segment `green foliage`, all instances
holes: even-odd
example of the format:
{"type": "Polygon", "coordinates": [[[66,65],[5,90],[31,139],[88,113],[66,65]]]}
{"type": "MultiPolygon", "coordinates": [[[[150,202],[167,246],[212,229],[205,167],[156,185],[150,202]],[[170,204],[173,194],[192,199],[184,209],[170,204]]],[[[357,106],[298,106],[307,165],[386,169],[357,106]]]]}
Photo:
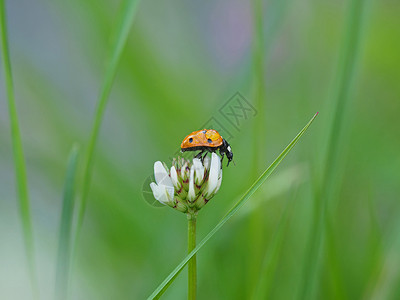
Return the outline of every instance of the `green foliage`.
{"type": "MultiPolygon", "coordinates": [[[[10,71],[0,73],[0,261],[0,299],[27,299],[30,295],[23,241],[34,231],[38,280],[42,298],[53,298],[61,211],[66,159],[71,146],[76,140],[82,147],[81,164],[77,166],[77,183],[74,221],[84,217],[68,290],[71,299],[144,299],[163,280],[186,254],[186,219],[173,211],[150,205],[144,196],[155,160],[167,161],[175,154],[183,137],[213,118],[228,131],[236,165],[225,166],[221,190],[198,215],[197,235],[204,238],[255,179],[266,164],[271,161],[311,111],[320,111],[320,118],[281,166],[224,227],[197,254],[198,299],[247,299],[252,298],[291,299],[304,297],[323,299],[343,298],[354,299],[399,298],[399,224],[400,164],[398,131],[400,52],[400,8],[398,1],[313,1],[309,2],[268,0],[255,2],[262,8],[254,13],[251,1],[157,1],[134,2],[102,0],[72,1],[7,1],[7,19],[14,85],[7,84],[11,77],[10,71]],[[235,92],[240,92],[258,112],[239,119],[238,129],[219,112],[235,92]],[[7,113],[7,86],[14,88],[18,116],[7,113]],[[20,126],[21,135],[14,161],[12,146],[17,136],[13,122],[20,126]],[[324,240],[323,247],[310,251],[310,242],[320,235],[324,240]],[[21,190],[29,195],[30,202],[20,201],[21,190]],[[25,158],[28,185],[21,175],[25,158]],[[34,230],[25,230],[20,221],[26,224],[34,223],[34,230]],[[256,61],[263,61],[265,69],[255,67],[256,61]],[[323,203],[326,213],[323,219],[319,214],[323,203]],[[256,94],[255,70],[260,93],[256,94]]],[[[180,274],[163,294],[163,299],[183,299],[187,292],[186,276],[180,274]]],[[[2,69],[6,68],[2,41],[2,69]]]]}

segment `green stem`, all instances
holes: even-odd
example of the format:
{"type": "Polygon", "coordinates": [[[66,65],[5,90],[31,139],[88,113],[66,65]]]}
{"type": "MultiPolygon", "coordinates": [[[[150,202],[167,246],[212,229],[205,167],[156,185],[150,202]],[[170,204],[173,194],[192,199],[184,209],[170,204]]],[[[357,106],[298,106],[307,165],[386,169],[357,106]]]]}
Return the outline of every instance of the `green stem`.
{"type": "MultiPolygon", "coordinates": [[[[196,259],[196,255],[194,255],[190,260],[188,263],[188,300],[192,300],[196,299],[197,281],[197,272],[196,259]]],[[[191,253],[192,251],[196,246],[196,215],[192,214],[188,214],[188,253],[191,253]]]]}

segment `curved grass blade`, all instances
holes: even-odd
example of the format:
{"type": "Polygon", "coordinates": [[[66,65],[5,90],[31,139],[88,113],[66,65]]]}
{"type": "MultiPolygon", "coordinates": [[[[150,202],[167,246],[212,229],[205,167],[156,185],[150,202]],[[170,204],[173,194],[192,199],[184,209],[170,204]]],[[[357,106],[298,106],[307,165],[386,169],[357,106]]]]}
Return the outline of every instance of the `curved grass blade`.
{"type": "Polygon", "coordinates": [[[75,185],[79,152],[79,148],[76,143],[71,150],[68,160],[66,176],[63,195],[63,201],[60,226],[56,275],[55,298],[62,300],[67,299],[70,264],[71,242],[71,235],[73,216],[75,189],[75,185]]]}
{"type": "Polygon", "coordinates": [[[191,253],[189,253],[167,277],[154,291],[147,299],[159,299],[160,297],[170,285],[175,278],[188,262],[207,242],[237,211],[241,208],[254,193],[265,181],[282,161],[286,156],[292,149],[309,127],[318,114],[317,112],[307,124],[297,135],[290,143],[274,161],[261,175],[253,184],[241,198],[228,212],[220,221],[206,236],[195,248],[191,253]]]}
{"type": "Polygon", "coordinates": [[[100,95],[96,111],[86,156],[84,164],[82,192],[81,197],[81,203],[79,211],[77,228],[76,241],[78,241],[85,213],[88,193],[90,188],[91,176],[94,158],[94,154],[101,123],[103,119],[104,113],[108,100],[116,73],[117,67],[120,59],[136,14],[139,0],[128,0],[124,3],[123,10],[123,14],[117,27],[116,26],[115,35],[113,41],[113,48],[111,52],[100,93],[100,95]]]}
{"type": "Polygon", "coordinates": [[[36,273],[33,232],[32,226],[30,202],[28,193],[26,169],[22,142],[19,125],[18,117],[15,100],[12,73],[9,52],[7,30],[5,5],[4,0],[0,0],[0,25],[1,47],[1,60],[3,68],[6,92],[8,102],[10,122],[15,171],[18,199],[26,252],[28,263],[28,269],[34,297],[38,298],[39,292],[36,273]]]}

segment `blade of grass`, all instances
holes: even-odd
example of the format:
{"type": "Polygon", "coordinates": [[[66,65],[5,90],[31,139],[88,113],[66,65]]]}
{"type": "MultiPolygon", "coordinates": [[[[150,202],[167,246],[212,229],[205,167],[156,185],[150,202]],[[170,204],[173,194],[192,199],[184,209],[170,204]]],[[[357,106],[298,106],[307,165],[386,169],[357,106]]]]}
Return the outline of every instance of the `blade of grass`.
{"type": "Polygon", "coordinates": [[[312,299],[316,287],[320,278],[318,274],[324,243],[326,241],[331,252],[328,256],[328,263],[330,267],[331,273],[335,288],[334,294],[340,294],[342,299],[345,297],[344,292],[344,286],[337,268],[338,266],[334,251],[335,247],[332,232],[328,222],[327,205],[331,203],[340,183],[337,179],[338,170],[344,166],[343,162],[340,158],[341,153],[345,139],[345,134],[344,129],[349,121],[348,116],[352,100],[350,95],[354,85],[356,69],[360,51],[360,39],[362,28],[366,0],[352,0],[349,4],[349,9],[345,31],[344,39],[341,46],[341,55],[339,59],[339,67],[337,71],[335,84],[329,99],[329,104],[332,106],[326,111],[333,111],[333,116],[330,128],[330,133],[323,164],[322,176],[318,176],[318,180],[314,197],[314,207],[310,237],[308,244],[303,266],[303,278],[298,295],[300,299],[312,299]]]}
{"type": "Polygon", "coordinates": [[[378,262],[374,269],[375,272],[371,281],[368,292],[363,299],[370,299],[374,300],[385,299],[399,299],[398,294],[400,275],[400,268],[399,270],[400,260],[399,254],[400,248],[400,220],[395,220],[391,226],[387,236],[385,236],[381,246],[382,247],[378,262]]]}
{"type": "Polygon", "coordinates": [[[84,164],[82,192],[81,195],[81,203],[78,216],[78,220],[75,240],[75,244],[77,244],[82,226],[86,208],[88,194],[90,186],[94,157],[95,148],[97,141],[101,123],[103,119],[104,113],[108,100],[116,73],[119,62],[131,28],[138,8],[139,0],[128,0],[123,4],[122,16],[116,28],[111,51],[103,82],[101,87],[100,94],[93,125],[90,136],[89,143],[84,164]]]}
{"type": "MultiPolygon", "coordinates": [[[[255,83],[254,90],[255,107],[258,111],[253,126],[253,136],[258,138],[253,138],[254,142],[252,146],[253,152],[252,159],[250,182],[255,179],[260,170],[259,166],[264,164],[263,158],[267,157],[264,149],[266,144],[268,133],[266,134],[265,116],[267,99],[266,90],[266,61],[283,20],[289,0],[268,1],[258,0],[252,0],[253,20],[253,31],[252,58],[253,62],[252,67],[253,76],[246,76],[255,83]],[[269,6],[266,11],[264,5],[269,6]],[[264,139],[260,139],[261,135],[264,139]]],[[[262,250],[263,238],[263,215],[261,210],[255,210],[249,219],[248,230],[249,237],[252,241],[248,250],[247,258],[248,262],[246,287],[248,291],[248,296],[254,294],[255,284],[259,281],[252,276],[259,273],[259,262],[263,254],[262,250]]]]}
{"type": "Polygon", "coordinates": [[[61,299],[59,300],[67,299],[70,266],[71,236],[74,206],[75,186],[77,168],[79,153],[79,147],[75,144],[71,150],[69,155],[65,182],[63,196],[63,201],[60,226],[59,237],[57,263],[56,274],[55,299],[61,299]]]}
{"type": "Polygon", "coordinates": [[[0,0],[0,26],[2,61],[3,70],[5,82],[6,92],[8,102],[10,122],[12,143],[15,168],[16,183],[17,187],[17,192],[25,245],[28,264],[29,275],[34,297],[39,298],[39,290],[36,275],[35,257],[33,233],[30,203],[27,184],[26,166],[25,164],[23,148],[19,125],[18,117],[14,93],[14,89],[8,43],[7,28],[5,5],[4,0],[0,0]]]}
{"type": "Polygon", "coordinates": [[[277,228],[270,245],[269,245],[265,255],[261,269],[260,277],[259,275],[257,283],[252,299],[270,299],[270,290],[271,289],[277,265],[279,258],[279,254],[283,244],[283,238],[285,234],[289,219],[289,214],[292,202],[289,199],[286,203],[285,208],[280,218],[277,228]]]}
{"type": "Polygon", "coordinates": [[[181,271],[187,263],[207,242],[236,212],[241,208],[254,193],[265,181],[272,173],[296,144],[309,127],[319,113],[316,113],[312,118],[306,125],[289,144],[273,162],[260,176],[240,199],[228,212],[220,221],[206,236],[194,249],[191,253],[189,253],[167,277],[154,291],[147,299],[159,299],[172,282],[181,271]]]}
{"type": "MultiPolygon", "coordinates": [[[[254,89],[255,107],[257,108],[259,116],[254,121],[253,129],[255,137],[259,137],[264,135],[260,135],[261,130],[264,130],[264,118],[266,93],[265,82],[265,61],[266,49],[264,39],[264,30],[263,21],[264,13],[263,0],[252,0],[253,12],[253,18],[254,22],[253,27],[253,38],[252,49],[253,69],[254,89]]],[[[254,179],[258,173],[260,149],[259,143],[254,142],[253,147],[253,164],[252,168],[254,173],[254,179]]],[[[252,140],[256,141],[259,139],[254,139],[252,140]]]]}
{"type": "MultiPolygon", "coordinates": [[[[369,213],[369,217],[371,224],[370,233],[369,252],[370,262],[370,266],[365,288],[364,294],[362,299],[373,299],[372,294],[375,287],[378,281],[382,268],[385,255],[384,250],[385,248],[382,229],[380,227],[377,214],[377,209],[373,202],[373,196],[370,188],[369,193],[367,200],[369,213]]],[[[370,182],[369,187],[373,186],[370,182]]]]}
{"type": "MultiPolygon", "coordinates": [[[[252,149],[253,151],[251,169],[249,179],[249,185],[256,178],[260,170],[260,159],[261,147],[267,137],[265,131],[265,103],[266,99],[265,76],[265,51],[263,18],[264,14],[263,0],[252,0],[253,20],[253,36],[252,51],[254,92],[255,106],[258,111],[258,116],[254,119],[252,131],[253,133],[253,142],[252,149]]],[[[247,281],[244,286],[247,290],[248,297],[253,293],[254,285],[256,281],[253,277],[254,274],[258,274],[260,265],[259,262],[262,256],[263,225],[264,217],[261,210],[255,210],[249,219],[248,228],[248,235],[251,242],[248,243],[247,268],[247,281]]],[[[263,153],[265,158],[267,153],[263,153]]]]}
{"type": "Polygon", "coordinates": [[[339,67],[337,73],[337,77],[330,101],[332,106],[330,110],[334,113],[331,125],[329,138],[326,155],[324,159],[324,183],[334,185],[337,181],[333,179],[337,173],[340,164],[338,163],[343,161],[340,157],[345,139],[345,134],[349,131],[344,131],[350,121],[349,114],[353,100],[350,96],[353,90],[359,58],[360,58],[361,40],[365,7],[368,0],[352,0],[349,5],[349,12],[344,40],[342,46],[342,54],[339,61],[339,67]]]}

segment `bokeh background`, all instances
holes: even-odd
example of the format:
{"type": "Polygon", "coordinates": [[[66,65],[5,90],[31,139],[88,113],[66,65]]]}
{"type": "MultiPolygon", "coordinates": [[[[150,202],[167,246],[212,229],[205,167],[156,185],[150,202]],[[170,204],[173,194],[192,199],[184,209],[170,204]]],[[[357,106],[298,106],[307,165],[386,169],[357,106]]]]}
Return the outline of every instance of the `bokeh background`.
{"type": "MultiPolygon", "coordinates": [[[[304,137],[265,184],[198,254],[199,299],[306,299],[400,299],[400,279],[400,134],[400,2],[394,0],[342,1],[322,1],[270,0],[261,2],[234,0],[201,1],[181,0],[162,1],[142,0],[120,62],[98,141],[86,215],[71,274],[70,299],[145,299],[186,255],[186,216],[168,208],[151,206],[143,196],[156,159],[169,163],[184,136],[215,119],[229,134],[236,164],[225,168],[221,190],[198,215],[198,239],[205,236],[314,114],[320,114],[304,137]],[[353,75],[346,77],[341,58],[349,29],[348,17],[352,1],[363,9],[357,37],[355,55],[345,66],[352,65],[353,75]],[[239,92],[258,112],[242,118],[236,128],[219,110],[239,92]],[[312,252],[320,227],[325,228],[320,251],[312,252]],[[348,87],[347,95],[336,96],[343,86],[348,87]],[[327,165],[336,169],[324,177],[327,165]],[[340,86],[337,78],[351,78],[340,86]],[[323,222],[318,221],[319,211],[323,211],[323,222]],[[342,96],[346,105],[336,106],[342,96]],[[335,152],[325,160],[330,148],[335,152]]],[[[27,165],[36,252],[37,271],[42,299],[53,299],[63,187],[68,154],[75,141],[86,151],[99,92],[112,42],[111,36],[121,12],[122,1],[113,0],[59,1],[6,1],[12,66],[20,124],[27,165]]],[[[4,73],[0,76],[0,299],[30,299],[31,295],[16,193],[8,111],[4,87],[4,73]]],[[[184,299],[186,295],[186,269],[165,293],[162,299],[184,299]]]]}

